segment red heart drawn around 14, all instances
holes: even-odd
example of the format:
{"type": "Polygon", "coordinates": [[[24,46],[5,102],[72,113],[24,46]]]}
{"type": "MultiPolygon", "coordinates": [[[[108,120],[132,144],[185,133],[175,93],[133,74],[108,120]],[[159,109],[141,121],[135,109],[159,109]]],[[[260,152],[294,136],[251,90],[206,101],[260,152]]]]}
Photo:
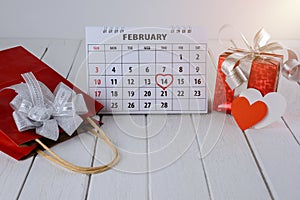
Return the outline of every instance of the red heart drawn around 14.
{"type": "Polygon", "coordinates": [[[174,78],[172,74],[158,74],[155,76],[155,80],[156,84],[164,90],[168,88],[173,82],[174,78]]]}

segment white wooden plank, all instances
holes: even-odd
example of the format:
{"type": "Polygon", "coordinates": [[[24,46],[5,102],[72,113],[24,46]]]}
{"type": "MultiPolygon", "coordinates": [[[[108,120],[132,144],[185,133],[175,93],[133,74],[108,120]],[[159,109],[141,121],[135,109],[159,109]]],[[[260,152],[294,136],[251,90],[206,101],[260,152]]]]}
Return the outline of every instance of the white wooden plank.
{"type": "Polygon", "coordinates": [[[252,148],[260,165],[268,183],[272,191],[273,195],[275,199],[299,199],[300,197],[299,189],[300,179],[300,175],[299,171],[300,167],[300,158],[299,160],[300,152],[299,145],[294,139],[285,125],[282,121],[281,121],[259,130],[247,130],[246,133],[252,148]]]}
{"type": "Polygon", "coordinates": [[[211,115],[194,115],[194,119],[199,141],[201,153],[206,171],[211,193],[212,199],[250,199],[271,199],[254,159],[242,133],[231,118],[230,116],[226,116],[224,120],[224,113],[213,112],[211,115]]]}
{"type": "Polygon", "coordinates": [[[199,153],[197,145],[195,132],[193,128],[190,115],[153,115],[148,117],[148,149],[150,180],[150,199],[209,199],[209,194],[201,161],[199,158],[199,153]]]}
{"type": "Polygon", "coordinates": [[[283,117],[288,126],[289,127],[299,143],[300,143],[300,92],[300,87],[297,83],[286,80],[288,79],[281,78],[278,91],[280,93],[286,98],[287,102],[287,108],[286,112],[283,117]]]}
{"type": "Polygon", "coordinates": [[[0,195],[2,199],[16,199],[18,195],[19,191],[23,185],[23,183],[26,178],[27,173],[30,168],[31,163],[33,158],[29,158],[25,160],[21,161],[14,160],[14,159],[1,152],[0,153],[0,185],[1,189],[0,191],[0,195]]]}
{"type": "MultiPolygon", "coordinates": [[[[84,199],[86,192],[86,187],[88,183],[88,176],[81,174],[72,172],[65,169],[55,164],[50,162],[43,157],[37,156],[29,174],[27,178],[19,199],[33,199],[31,200],[40,199],[84,199]]],[[[79,137],[77,136],[56,146],[51,149],[63,158],[75,164],[85,166],[90,166],[93,153],[93,149],[95,142],[94,137],[88,134],[84,133],[79,137]]]]}
{"type": "MultiPolygon", "coordinates": [[[[114,144],[118,147],[121,158],[119,163],[112,169],[101,174],[92,175],[88,195],[88,199],[107,199],[120,199],[124,200],[137,199],[148,199],[147,196],[148,193],[147,188],[147,155],[146,140],[145,117],[144,115],[132,115],[128,116],[122,115],[116,115],[114,116],[104,116],[103,119],[104,124],[102,127],[114,144]]],[[[113,157],[112,152],[106,144],[102,141],[98,139],[98,144],[96,147],[95,161],[94,166],[109,162],[113,157]]]]}
{"type": "Polygon", "coordinates": [[[88,72],[86,62],[85,45],[85,41],[81,41],[77,56],[77,59],[76,59],[69,75],[68,79],[73,83],[79,88],[83,91],[87,92],[88,94],[87,74],[88,72]]]}
{"type": "MultiPolygon", "coordinates": [[[[284,118],[285,121],[291,130],[298,141],[299,144],[300,142],[300,122],[299,124],[300,116],[300,87],[297,83],[292,81],[288,81],[287,79],[282,76],[281,75],[279,83],[278,92],[280,93],[286,98],[287,102],[287,109],[284,118]]],[[[286,40],[288,41],[283,41],[284,45],[288,48],[292,49],[298,56],[299,59],[300,57],[300,41],[298,40],[286,40]]]]}
{"type": "MultiPolygon", "coordinates": [[[[22,161],[17,161],[1,152],[0,153],[0,188],[1,186],[0,195],[1,199],[16,199],[20,190],[23,185],[25,179],[30,168],[33,159],[32,157],[22,161]]],[[[37,40],[29,39],[25,40],[13,39],[0,39],[0,48],[1,50],[21,45],[38,57],[42,56],[42,55],[46,48],[48,44],[48,40],[37,40]]]]}
{"type": "MultiPolygon", "coordinates": [[[[88,176],[68,171],[50,162],[42,157],[37,156],[25,183],[20,195],[20,199],[84,199],[86,192],[86,187],[88,183],[88,176]]],[[[83,134],[60,144],[53,147],[53,150],[67,160],[76,164],[86,166],[90,166],[93,154],[94,144],[95,146],[95,140],[93,136],[87,134],[83,134]]],[[[74,59],[71,55],[76,55],[78,42],[72,42],[59,40],[49,45],[48,50],[45,56],[52,67],[57,67],[63,71],[64,75],[66,75],[74,59]],[[66,67],[66,69],[60,68],[62,66],[66,67]]]]}
{"type": "Polygon", "coordinates": [[[49,43],[49,39],[0,39],[0,50],[2,50],[18,46],[22,46],[39,58],[42,56],[46,48],[48,47],[49,43]]]}
{"type": "Polygon", "coordinates": [[[48,50],[43,59],[43,61],[51,67],[60,74],[65,77],[67,76],[77,54],[78,49],[80,44],[80,40],[51,40],[50,44],[49,45],[48,50]]]}

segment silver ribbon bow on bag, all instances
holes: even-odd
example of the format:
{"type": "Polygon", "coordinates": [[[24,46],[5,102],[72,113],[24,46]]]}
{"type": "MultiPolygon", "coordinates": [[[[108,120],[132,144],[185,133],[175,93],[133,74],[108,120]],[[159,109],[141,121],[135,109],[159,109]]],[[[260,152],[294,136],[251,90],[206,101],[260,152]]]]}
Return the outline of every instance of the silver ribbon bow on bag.
{"type": "MultiPolygon", "coordinates": [[[[239,49],[231,39],[231,41],[234,47],[229,49],[231,54],[224,60],[221,67],[222,71],[226,76],[226,81],[230,88],[234,89],[238,87],[248,80],[249,74],[252,66],[243,67],[239,65],[244,61],[252,62],[255,58],[260,57],[267,60],[271,60],[278,61],[282,66],[282,60],[278,58],[271,55],[267,55],[266,52],[271,53],[276,50],[285,50],[279,43],[275,42],[269,43],[270,36],[264,29],[260,29],[256,34],[253,41],[253,46],[251,46],[245,38],[243,34],[240,33],[243,41],[246,45],[248,49],[239,49]]],[[[282,75],[289,80],[298,81],[300,80],[300,63],[296,55],[293,51],[288,49],[288,59],[281,68],[282,75]]],[[[222,30],[230,26],[225,24],[220,30],[219,35],[222,30]]]]}
{"type": "Polygon", "coordinates": [[[13,116],[18,129],[20,132],[31,129],[36,129],[36,133],[46,138],[57,140],[59,136],[59,126],[69,135],[71,136],[84,120],[78,115],[86,114],[88,110],[83,97],[82,94],[77,94],[70,88],[61,82],[58,85],[53,93],[42,83],[36,79],[32,72],[21,74],[26,83],[20,83],[7,88],[12,89],[18,94],[10,103],[11,107],[14,109],[13,116]]]}

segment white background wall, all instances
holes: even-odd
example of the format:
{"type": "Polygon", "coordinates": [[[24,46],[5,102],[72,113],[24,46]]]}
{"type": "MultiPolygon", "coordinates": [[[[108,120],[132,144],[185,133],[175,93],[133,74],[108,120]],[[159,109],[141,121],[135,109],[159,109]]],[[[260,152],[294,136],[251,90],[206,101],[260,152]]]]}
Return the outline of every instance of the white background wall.
{"type": "Polygon", "coordinates": [[[210,39],[217,38],[218,30],[224,23],[229,23],[237,27],[250,39],[257,30],[263,26],[271,33],[273,39],[300,39],[300,0],[250,0],[246,1],[230,0],[122,0],[88,0],[84,1],[76,0],[0,0],[0,37],[7,37],[74,38],[84,38],[84,27],[92,25],[121,25],[144,26],[195,25],[207,27],[210,39]]]}

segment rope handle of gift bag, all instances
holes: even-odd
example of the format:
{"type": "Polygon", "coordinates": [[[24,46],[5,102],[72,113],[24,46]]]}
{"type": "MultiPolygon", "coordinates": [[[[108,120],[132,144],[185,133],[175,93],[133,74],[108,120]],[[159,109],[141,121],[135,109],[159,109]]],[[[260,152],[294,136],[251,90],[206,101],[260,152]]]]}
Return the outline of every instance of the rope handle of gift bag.
{"type": "Polygon", "coordinates": [[[114,154],[114,159],[113,157],[112,161],[107,164],[101,166],[91,167],[84,167],[75,165],[65,160],[55,153],[40,140],[38,139],[35,140],[44,150],[48,152],[48,154],[41,150],[37,150],[37,153],[50,161],[51,161],[63,167],[72,171],[77,172],[84,174],[94,174],[102,172],[107,170],[114,166],[118,162],[120,157],[117,149],[113,143],[110,140],[105,133],[91,118],[87,118],[88,121],[94,128],[95,129],[89,128],[88,131],[98,138],[102,139],[112,150],[114,154]]]}

